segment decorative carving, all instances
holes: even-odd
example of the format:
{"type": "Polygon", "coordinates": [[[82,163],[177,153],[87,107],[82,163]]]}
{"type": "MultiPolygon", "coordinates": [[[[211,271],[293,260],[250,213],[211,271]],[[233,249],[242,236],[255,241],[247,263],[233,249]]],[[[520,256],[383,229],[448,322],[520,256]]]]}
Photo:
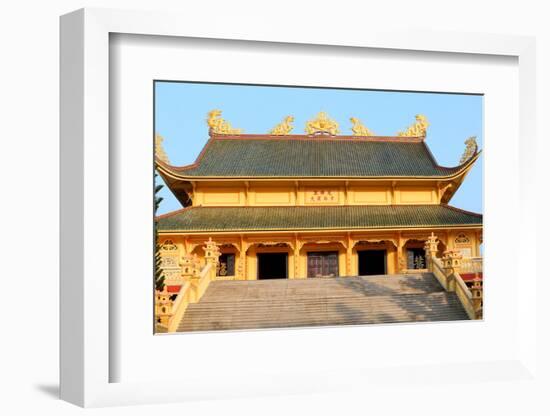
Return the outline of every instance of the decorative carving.
{"type": "Polygon", "coordinates": [[[459,271],[460,267],[461,267],[462,253],[456,250],[448,250],[443,253],[443,259],[442,257],[443,264],[443,268],[446,272],[447,276],[459,271]]]}
{"type": "Polygon", "coordinates": [[[425,243],[424,249],[425,251],[428,264],[429,267],[431,259],[435,258],[438,250],[438,246],[439,242],[436,235],[432,232],[430,236],[428,238],[425,243]]]}
{"type": "Polygon", "coordinates": [[[211,237],[210,237],[208,241],[205,242],[204,250],[206,263],[212,263],[217,266],[219,262],[220,252],[220,250],[217,244],[213,241],[211,237]]]}
{"type": "Polygon", "coordinates": [[[277,124],[274,128],[270,130],[269,134],[276,135],[289,135],[291,131],[292,131],[294,127],[291,123],[295,122],[294,121],[294,117],[292,116],[286,116],[281,123],[277,124]]]}
{"type": "Polygon", "coordinates": [[[220,276],[226,276],[227,274],[227,263],[222,262],[218,264],[217,271],[217,275],[220,276]]]}
{"type": "Polygon", "coordinates": [[[398,241],[391,236],[377,235],[356,235],[355,240],[353,244],[354,247],[357,246],[372,244],[377,244],[384,245],[389,242],[397,248],[398,246],[398,241]]]}
{"type": "Polygon", "coordinates": [[[414,269],[424,269],[425,267],[425,261],[423,257],[421,256],[416,256],[414,259],[414,269]]]}
{"type": "Polygon", "coordinates": [[[200,274],[200,261],[195,253],[194,255],[186,255],[182,257],[179,263],[182,269],[181,273],[182,277],[187,278],[198,278],[200,274]]]}
{"type": "Polygon", "coordinates": [[[161,250],[166,251],[176,251],[178,250],[177,245],[174,244],[173,241],[168,239],[169,240],[166,240],[161,243],[161,250]]]}
{"type": "Polygon", "coordinates": [[[333,135],[337,135],[339,132],[339,126],[337,122],[329,118],[325,112],[319,112],[315,119],[309,120],[306,124],[305,132],[310,135],[318,134],[333,135]]]}
{"type": "Polygon", "coordinates": [[[178,266],[177,255],[171,255],[169,256],[162,256],[161,261],[161,267],[166,274],[169,270],[166,269],[177,268],[178,268],[178,266]]]}
{"type": "Polygon", "coordinates": [[[466,162],[470,159],[476,154],[478,149],[478,145],[476,141],[476,136],[471,136],[463,143],[467,146],[466,147],[461,158],[459,163],[462,164],[466,162]]]}
{"type": "Polygon", "coordinates": [[[257,244],[258,247],[290,247],[290,244],[285,242],[267,241],[257,244]]]}
{"type": "Polygon", "coordinates": [[[365,137],[370,136],[375,136],[375,134],[364,125],[362,123],[360,120],[354,117],[351,117],[350,120],[352,123],[352,131],[354,136],[361,136],[365,137]]]}
{"type": "Polygon", "coordinates": [[[155,291],[155,312],[156,322],[165,326],[169,324],[172,314],[173,305],[174,303],[170,295],[165,288],[163,291],[155,291]]]}
{"type": "Polygon", "coordinates": [[[179,251],[177,245],[171,240],[167,239],[162,242],[160,246],[160,251],[161,259],[160,268],[162,269],[165,280],[165,284],[169,285],[181,283],[181,270],[178,259],[179,257],[179,251]]]}
{"type": "Polygon", "coordinates": [[[419,114],[415,116],[416,122],[414,123],[405,130],[397,133],[397,136],[402,137],[426,137],[427,130],[429,123],[427,119],[424,115],[419,114]]]}
{"type": "Polygon", "coordinates": [[[459,233],[455,239],[455,243],[458,244],[468,244],[470,243],[470,239],[469,238],[466,234],[462,233],[459,233]]]}
{"type": "Polygon", "coordinates": [[[163,143],[164,139],[159,133],[155,134],[155,157],[159,160],[163,162],[168,164],[170,163],[167,155],[163,147],[163,143]]]}
{"type": "Polygon", "coordinates": [[[242,134],[242,129],[236,129],[231,126],[232,125],[221,117],[222,111],[217,109],[214,109],[208,113],[207,123],[211,132],[221,134],[242,134]]]}
{"type": "Polygon", "coordinates": [[[483,288],[482,281],[477,272],[473,282],[473,284],[470,290],[472,294],[472,304],[475,314],[475,319],[483,319],[483,288]]]}
{"type": "Polygon", "coordinates": [[[333,237],[329,236],[326,237],[311,237],[309,238],[305,237],[300,240],[298,250],[300,250],[307,244],[320,244],[318,245],[325,244],[339,244],[347,250],[347,244],[344,237],[336,236],[333,237]]]}

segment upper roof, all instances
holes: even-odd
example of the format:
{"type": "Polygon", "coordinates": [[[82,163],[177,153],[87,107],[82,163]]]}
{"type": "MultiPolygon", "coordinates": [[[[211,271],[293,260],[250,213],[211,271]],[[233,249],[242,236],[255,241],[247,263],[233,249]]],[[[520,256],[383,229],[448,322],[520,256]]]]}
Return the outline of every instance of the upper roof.
{"type": "Polygon", "coordinates": [[[194,164],[175,168],[157,159],[157,165],[162,173],[181,179],[206,178],[274,178],[278,177],[299,178],[331,177],[336,178],[402,177],[445,178],[453,176],[469,167],[479,155],[479,150],[462,164],[454,167],[445,167],[439,166],[422,138],[410,137],[376,137],[291,135],[287,136],[261,135],[212,135],[194,164]]]}
{"type": "Polygon", "coordinates": [[[482,223],[482,215],[443,205],[393,205],[341,206],[287,206],[265,207],[190,207],[158,217],[158,231],[179,231],[187,233],[196,232],[216,232],[308,230],[339,229],[347,230],[354,229],[394,229],[448,227],[480,227],[482,223]]]}

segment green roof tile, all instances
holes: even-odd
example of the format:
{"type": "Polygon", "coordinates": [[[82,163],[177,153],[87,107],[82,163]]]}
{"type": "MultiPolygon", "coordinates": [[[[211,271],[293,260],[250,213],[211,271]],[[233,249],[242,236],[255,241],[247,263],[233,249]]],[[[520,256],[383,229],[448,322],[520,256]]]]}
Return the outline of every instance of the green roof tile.
{"type": "Polygon", "coordinates": [[[451,168],[441,167],[435,161],[423,140],[403,140],[398,138],[374,139],[370,140],[349,138],[330,139],[322,138],[275,138],[269,136],[261,138],[217,138],[209,140],[196,164],[181,168],[165,166],[165,170],[187,177],[381,177],[435,177],[448,176],[459,170],[460,166],[451,168]]]}
{"type": "Polygon", "coordinates": [[[454,226],[482,225],[482,215],[465,211],[446,205],[385,205],[383,206],[328,206],[248,207],[192,207],[161,216],[158,220],[158,228],[161,232],[174,230],[196,232],[272,230],[345,229],[373,229],[454,226]]]}

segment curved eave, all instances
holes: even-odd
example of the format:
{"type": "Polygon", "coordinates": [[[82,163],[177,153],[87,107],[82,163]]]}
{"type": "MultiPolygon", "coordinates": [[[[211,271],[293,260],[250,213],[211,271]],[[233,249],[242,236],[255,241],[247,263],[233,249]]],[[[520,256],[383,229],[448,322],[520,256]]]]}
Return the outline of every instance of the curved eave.
{"type": "Polygon", "coordinates": [[[450,187],[449,191],[445,192],[441,197],[441,203],[448,203],[452,198],[463,182],[465,178],[481,154],[482,150],[478,150],[468,161],[463,164],[464,168],[460,170],[460,173],[445,181],[446,182],[451,182],[452,186],[450,187]]]}
{"type": "Polygon", "coordinates": [[[168,164],[158,159],[155,160],[157,169],[162,175],[178,181],[188,181],[186,182],[215,180],[224,181],[232,181],[245,180],[249,181],[262,180],[299,180],[303,181],[314,180],[415,180],[438,181],[451,181],[464,176],[471,168],[482,152],[478,151],[467,161],[462,164],[455,167],[444,167],[436,164],[437,168],[447,169],[454,172],[448,175],[418,176],[314,176],[198,176],[181,174],[187,169],[197,167],[200,159],[200,155],[196,163],[181,167],[176,167],[168,164]]]}

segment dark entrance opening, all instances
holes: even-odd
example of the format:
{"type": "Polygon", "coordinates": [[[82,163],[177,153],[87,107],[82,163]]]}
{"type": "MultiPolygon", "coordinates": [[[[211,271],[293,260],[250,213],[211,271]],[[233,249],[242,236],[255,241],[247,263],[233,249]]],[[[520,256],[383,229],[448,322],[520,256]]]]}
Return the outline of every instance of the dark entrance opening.
{"type": "Polygon", "coordinates": [[[379,275],[386,274],[386,250],[366,250],[358,252],[358,256],[359,268],[358,266],[359,275],[363,276],[370,275],[379,275]]]}
{"type": "Polygon", "coordinates": [[[288,268],[288,257],[287,253],[257,253],[258,269],[258,279],[284,279],[288,276],[287,272],[288,268]]]}
{"type": "Polygon", "coordinates": [[[313,277],[336,277],[339,275],[338,266],[338,252],[309,252],[307,255],[307,274],[308,278],[313,277]]]}

